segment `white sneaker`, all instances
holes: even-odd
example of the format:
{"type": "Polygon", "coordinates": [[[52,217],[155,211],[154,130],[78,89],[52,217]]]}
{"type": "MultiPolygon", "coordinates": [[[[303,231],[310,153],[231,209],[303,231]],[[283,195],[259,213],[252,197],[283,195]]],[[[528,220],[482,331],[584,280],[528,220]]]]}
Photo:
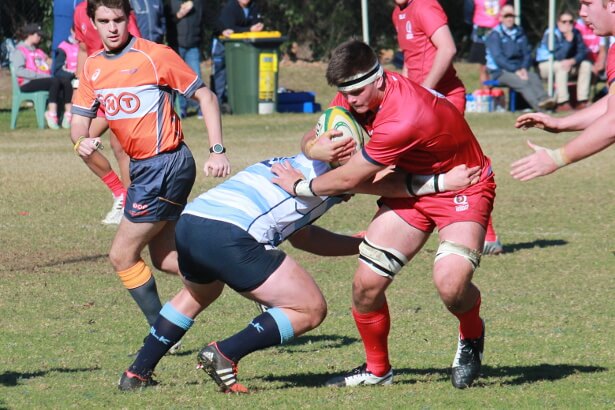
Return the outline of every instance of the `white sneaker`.
{"type": "Polygon", "coordinates": [[[70,129],[71,125],[72,115],[70,112],[65,112],[62,120],[61,127],[65,129],[70,129]]]}
{"type": "Polygon", "coordinates": [[[179,352],[182,348],[182,344],[181,341],[179,341],[171,347],[167,353],[168,354],[175,354],[179,352]]]}
{"type": "Polygon", "coordinates": [[[270,307],[268,306],[255,301],[256,306],[259,311],[259,313],[265,313],[270,307]]]}
{"type": "Polygon", "coordinates": [[[497,236],[495,241],[486,241],[485,240],[482,254],[485,255],[498,255],[504,252],[504,249],[502,244],[497,236]]]}
{"type": "Polygon", "coordinates": [[[122,218],[124,211],[124,195],[120,195],[119,197],[114,197],[114,201],[111,209],[106,216],[101,222],[106,225],[115,225],[119,224],[122,218]]]}
{"type": "Polygon", "coordinates": [[[347,373],[330,379],[326,382],[326,386],[337,387],[348,387],[364,385],[391,385],[393,382],[393,369],[391,368],[386,374],[381,377],[375,375],[368,370],[366,364],[364,364],[347,373]]]}
{"type": "Polygon", "coordinates": [[[49,128],[55,130],[57,130],[61,128],[58,124],[58,118],[56,113],[53,113],[47,110],[44,114],[45,119],[49,128]]]}

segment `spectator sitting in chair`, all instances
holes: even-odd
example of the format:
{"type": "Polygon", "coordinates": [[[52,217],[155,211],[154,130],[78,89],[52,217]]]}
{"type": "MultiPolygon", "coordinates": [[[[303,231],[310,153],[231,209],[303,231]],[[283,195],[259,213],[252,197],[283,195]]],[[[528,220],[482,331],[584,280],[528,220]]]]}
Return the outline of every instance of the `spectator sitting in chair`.
{"type": "Polygon", "coordinates": [[[527,36],[522,27],[516,25],[514,21],[515,17],[514,6],[506,5],[500,9],[500,24],[495,27],[488,36],[486,42],[487,56],[486,54],[487,68],[492,79],[498,80],[501,85],[506,86],[520,93],[530,106],[537,111],[552,109],[555,105],[555,100],[549,97],[543,87],[541,79],[536,73],[529,71],[531,64],[531,53],[527,36]]]}
{"type": "MultiPolygon", "coordinates": [[[[76,73],[78,61],[79,43],[75,38],[72,26],[68,38],[59,43],[55,56],[53,68],[53,73],[54,77],[67,78],[71,81],[76,78],[76,73]]],[[[69,115],[70,119],[70,113],[64,113],[69,115]]]]}
{"type": "MultiPolygon", "coordinates": [[[[565,11],[559,15],[554,34],[553,54],[554,58],[553,69],[555,76],[555,87],[557,102],[556,112],[563,112],[572,110],[568,88],[568,83],[571,77],[577,77],[577,85],[576,89],[577,103],[576,108],[581,109],[586,107],[588,103],[592,72],[592,64],[587,58],[587,50],[581,34],[574,26],[574,18],[571,12],[565,11]]],[[[549,50],[548,46],[549,30],[546,30],[537,51],[536,57],[541,77],[547,79],[549,74],[549,50]]]]}
{"type": "Polygon", "coordinates": [[[490,1],[478,0],[471,0],[472,5],[471,8],[473,9],[472,20],[471,46],[469,57],[469,62],[479,64],[479,79],[481,84],[490,79],[486,65],[486,50],[485,41],[492,29],[499,24],[499,16],[500,8],[507,4],[507,0],[494,0],[490,1]]]}
{"type": "MultiPolygon", "coordinates": [[[[48,103],[45,118],[50,129],[59,129],[58,118],[58,107],[64,106],[64,113],[70,113],[73,88],[69,79],[58,78],[51,75],[51,58],[42,50],[37,47],[43,39],[43,31],[38,23],[27,23],[17,32],[17,38],[21,40],[16,46],[11,55],[11,64],[16,75],[20,90],[24,92],[49,91],[48,103]]],[[[62,125],[65,129],[71,127],[69,122],[63,120],[62,125]]]]}

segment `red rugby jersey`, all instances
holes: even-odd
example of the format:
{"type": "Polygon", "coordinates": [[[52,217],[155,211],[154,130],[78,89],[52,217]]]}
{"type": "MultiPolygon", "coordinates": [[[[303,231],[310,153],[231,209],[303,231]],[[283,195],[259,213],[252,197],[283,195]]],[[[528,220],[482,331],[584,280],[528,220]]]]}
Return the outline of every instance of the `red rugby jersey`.
{"type": "Polygon", "coordinates": [[[611,46],[608,51],[607,56],[606,68],[607,82],[610,86],[615,80],[615,47],[611,46]]]}
{"type": "Polygon", "coordinates": [[[466,164],[470,167],[478,165],[484,168],[488,163],[477,140],[463,116],[444,96],[427,89],[397,73],[385,71],[386,77],[386,87],[383,99],[377,112],[360,115],[352,111],[343,94],[338,92],[329,106],[342,106],[349,110],[360,124],[367,130],[370,137],[363,150],[363,154],[368,161],[382,165],[395,165],[409,173],[422,174],[443,173],[460,164],[466,164]]]}
{"type": "MultiPolygon", "coordinates": [[[[420,84],[424,81],[432,67],[437,49],[430,40],[435,31],[448,23],[447,17],[437,0],[410,0],[408,4],[403,10],[396,6],[392,14],[392,21],[397,33],[398,44],[404,53],[404,62],[408,71],[408,78],[420,84]]],[[[434,88],[445,95],[463,85],[451,63],[439,82],[434,88]]]]}

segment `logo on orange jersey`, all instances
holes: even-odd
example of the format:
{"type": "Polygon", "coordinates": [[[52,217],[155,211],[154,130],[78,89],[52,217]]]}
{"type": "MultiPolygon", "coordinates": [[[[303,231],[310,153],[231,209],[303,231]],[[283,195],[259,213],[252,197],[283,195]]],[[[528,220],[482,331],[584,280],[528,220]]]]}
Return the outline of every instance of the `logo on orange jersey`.
{"type": "Polygon", "coordinates": [[[99,77],[101,71],[100,69],[96,69],[94,73],[92,75],[91,80],[94,81],[99,77]]]}
{"type": "Polygon", "coordinates": [[[128,74],[131,75],[137,72],[138,70],[137,68],[134,68],[130,69],[126,69],[120,70],[120,73],[124,74],[128,74]]]}
{"type": "Polygon", "coordinates": [[[117,114],[121,111],[127,114],[131,114],[136,112],[140,107],[140,102],[139,98],[135,94],[127,92],[123,92],[118,95],[110,94],[105,95],[103,99],[105,107],[105,111],[108,115],[113,116],[117,114]]]}

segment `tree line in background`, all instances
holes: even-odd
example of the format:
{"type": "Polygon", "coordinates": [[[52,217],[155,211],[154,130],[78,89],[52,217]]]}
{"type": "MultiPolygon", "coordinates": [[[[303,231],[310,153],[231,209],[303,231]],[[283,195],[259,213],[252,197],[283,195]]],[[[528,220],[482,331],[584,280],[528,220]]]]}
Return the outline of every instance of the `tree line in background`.
{"type": "MultiPolygon", "coordinates": [[[[262,8],[267,29],[280,31],[289,39],[283,46],[283,51],[289,51],[293,42],[306,51],[299,57],[318,60],[327,58],[328,52],[338,44],[352,36],[362,38],[361,0],[257,0],[262,8]]],[[[45,31],[51,34],[53,22],[53,2],[49,0],[0,0],[0,41],[8,37],[12,37],[17,29],[25,22],[41,22],[45,31]]],[[[391,15],[394,5],[393,0],[368,0],[370,43],[374,48],[396,48],[396,39],[391,20],[391,15]]],[[[547,25],[548,0],[521,0],[522,23],[532,43],[538,43],[547,25]]],[[[458,45],[460,58],[464,56],[468,48],[471,26],[464,21],[463,12],[464,0],[439,0],[449,19],[449,26],[458,45]]],[[[578,0],[559,0],[557,4],[556,14],[566,9],[577,13],[579,5],[578,0]]],[[[212,12],[219,9],[225,1],[219,0],[205,0],[206,10],[212,12]]],[[[203,41],[203,48],[205,55],[209,54],[211,39],[211,29],[206,29],[203,41]]]]}

